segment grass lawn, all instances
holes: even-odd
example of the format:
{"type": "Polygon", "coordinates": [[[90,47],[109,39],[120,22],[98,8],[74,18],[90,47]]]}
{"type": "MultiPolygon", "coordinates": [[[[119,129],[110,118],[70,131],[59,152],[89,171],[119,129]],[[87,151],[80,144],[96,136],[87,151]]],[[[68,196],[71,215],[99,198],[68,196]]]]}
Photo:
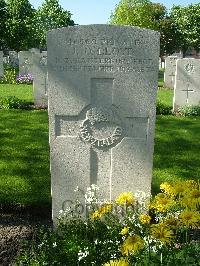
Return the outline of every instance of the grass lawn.
{"type": "Polygon", "coordinates": [[[20,84],[13,84],[15,85],[7,84],[0,84],[0,98],[4,98],[8,96],[14,96],[20,99],[24,100],[28,102],[33,102],[33,89],[32,85],[20,84]]]}
{"type": "Polygon", "coordinates": [[[158,75],[158,85],[159,87],[163,87],[164,83],[164,69],[160,69],[158,75]]]}
{"type": "Polygon", "coordinates": [[[47,111],[42,111],[34,110],[36,111],[14,110],[0,110],[0,140],[1,138],[0,153],[0,203],[5,202],[27,204],[41,204],[50,203],[50,181],[49,158],[48,133],[48,120],[47,111]]]}
{"type": "Polygon", "coordinates": [[[158,89],[157,94],[157,100],[158,100],[172,107],[173,105],[173,90],[169,89],[158,89]]]}
{"type": "MultiPolygon", "coordinates": [[[[42,204],[50,204],[51,200],[50,193],[49,150],[48,139],[48,115],[46,110],[37,110],[33,111],[23,110],[0,110],[0,137],[1,141],[0,150],[0,203],[16,203],[37,205],[42,204]]],[[[160,183],[164,181],[170,181],[176,178],[187,179],[200,179],[200,117],[196,118],[189,118],[170,116],[157,116],[154,159],[153,178],[153,184],[152,189],[154,194],[158,191],[160,183]]],[[[170,90],[158,90],[158,96],[162,101],[172,103],[172,94],[170,90]]],[[[26,92],[30,89],[32,93],[32,86],[23,85],[22,87],[26,92]]],[[[13,86],[13,92],[15,87],[19,88],[20,85],[9,85],[8,89],[13,86]]],[[[32,99],[31,93],[23,99],[32,99]]],[[[14,94],[16,97],[21,98],[20,93],[14,94]]],[[[2,91],[0,88],[0,98],[2,91]]]]}
{"type": "Polygon", "coordinates": [[[159,188],[159,184],[164,181],[172,181],[178,178],[185,179],[191,179],[200,180],[200,117],[196,117],[191,118],[170,116],[157,116],[156,123],[156,132],[155,141],[154,156],[153,179],[153,193],[158,192],[159,188]]]}

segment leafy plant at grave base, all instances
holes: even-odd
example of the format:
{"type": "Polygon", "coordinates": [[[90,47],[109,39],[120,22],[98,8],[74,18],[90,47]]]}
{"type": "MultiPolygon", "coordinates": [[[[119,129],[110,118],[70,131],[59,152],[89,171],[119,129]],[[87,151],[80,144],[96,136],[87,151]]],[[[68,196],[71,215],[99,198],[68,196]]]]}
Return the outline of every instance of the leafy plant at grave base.
{"type": "Polygon", "coordinates": [[[200,116],[200,105],[189,105],[187,106],[182,106],[178,108],[178,113],[183,116],[200,116]]]}
{"type": "Polygon", "coordinates": [[[2,99],[0,99],[0,108],[3,109],[29,109],[30,107],[30,103],[29,103],[14,96],[8,96],[2,99]]]}
{"type": "Polygon", "coordinates": [[[17,259],[16,265],[61,265],[80,266],[85,265],[120,266],[137,265],[141,266],[146,265],[172,265],[195,266],[199,265],[200,240],[194,238],[194,232],[199,232],[200,228],[200,184],[192,180],[183,181],[179,180],[171,184],[166,182],[160,185],[161,192],[153,198],[143,192],[139,191],[137,193],[127,192],[122,193],[111,203],[105,201],[100,205],[96,196],[98,188],[94,185],[87,189],[85,197],[89,217],[84,220],[80,218],[80,213],[75,211],[77,207],[76,203],[65,210],[60,211],[60,215],[57,229],[54,231],[49,230],[41,231],[37,239],[32,244],[28,243],[26,248],[17,259]]]}
{"type": "Polygon", "coordinates": [[[26,74],[22,74],[20,72],[16,79],[18,83],[23,84],[32,84],[33,80],[33,77],[31,73],[26,74]]]}
{"type": "Polygon", "coordinates": [[[172,114],[172,108],[169,104],[168,106],[167,104],[160,101],[157,101],[156,106],[156,114],[159,115],[168,115],[172,114]]]}
{"type": "Polygon", "coordinates": [[[0,83],[7,84],[17,84],[16,78],[18,70],[17,72],[17,69],[13,68],[9,68],[4,70],[4,75],[2,79],[0,79],[0,83]]]}

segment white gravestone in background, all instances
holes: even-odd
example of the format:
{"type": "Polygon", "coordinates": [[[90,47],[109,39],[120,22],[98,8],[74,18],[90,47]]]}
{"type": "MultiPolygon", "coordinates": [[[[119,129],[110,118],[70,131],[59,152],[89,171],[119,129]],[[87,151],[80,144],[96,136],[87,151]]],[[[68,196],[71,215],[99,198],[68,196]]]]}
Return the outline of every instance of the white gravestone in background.
{"type": "Polygon", "coordinates": [[[32,53],[40,53],[40,49],[38,48],[32,48],[28,50],[32,53]]]}
{"type": "Polygon", "coordinates": [[[186,105],[199,105],[200,103],[200,60],[198,59],[192,59],[186,58],[184,59],[179,59],[177,62],[176,75],[175,86],[173,104],[173,111],[177,111],[179,107],[186,105]]]}
{"type": "Polygon", "coordinates": [[[19,67],[19,63],[18,54],[16,51],[9,51],[9,58],[8,62],[11,67],[19,67]]]}
{"type": "Polygon", "coordinates": [[[0,78],[2,78],[4,74],[4,70],[3,61],[3,51],[0,51],[0,78]]]}
{"type": "Polygon", "coordinates": [[[34,99],[34,103],[35,105],[46,106],[48,105],[47,86],[47,52],[43,51],[45,52],[39,53],[37,53],[33,54],[33,83],[34,99]]]}
{"type": "MultiPolygon", "coordinates": [[[[114,199],[120,192],[141,190],[149,193],[151,189],[152,165],[153,156],[154,134],[156,111],[156,97],[158,73],[159,47],[159,33],[149,30],[128,26],[94,25],[63,28],[50,31],[47,38],[48,56],[48,85],[50,132],[51,166],[52,184],[52,204],[54,221],[61,209],[65,207],[64,203],[68,202],[75,203],[77,196],[73,190],[78,186],[83,193],[92,184],[96,184],[100,189],[99,198],[109,200],[114,199]]],[[[85,197],[79,199],[82,203],[85,197]]]]}
{"type": "Polygon", "coordinates": [[[19,72],[20,74],[24,74],[26,75],[28,74],[32,74],[32,64],[33,66],[32,57],[32,53],[29,51],[21,51],[18,53],[19,63],[19,72]]]}
{"type": "Polygon", "coordinates": [[[164,86],[168,88],[174,88],[175,79],[175,75],[176,67],[177,56],[168,56],[165,60],[165,64],[164,81],[164,86]]]}

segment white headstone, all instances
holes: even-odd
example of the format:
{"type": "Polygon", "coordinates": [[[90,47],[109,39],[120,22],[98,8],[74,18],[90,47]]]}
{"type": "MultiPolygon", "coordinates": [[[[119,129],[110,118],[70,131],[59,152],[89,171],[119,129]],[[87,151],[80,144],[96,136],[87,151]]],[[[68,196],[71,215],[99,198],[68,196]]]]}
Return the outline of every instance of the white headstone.
{"type": "MultiPolygon", "coordinates": [[[[89,25],[64,28],[50,31],[47,38],[48,56],[48,68],[50,136],[53,214],[54,222],[60,210],[64,207],[66,202],[75,203],[76,197],[74,190],[78,185],[83,194],[91,184],[96,184],[100,189],[99,198],[108,200],[113,199],[121,192],[142,190],[148,194],[151,190],[152,162],[154,141],[155,109],[158,73],[159,47],[159,32],[128,26],[100,25],[89,25]]],[[[84,202],[83,195],[79,200],[84,202]]]]}
{"type": "Polygon", "coordinates": [[[19,63],[18,54],[16,51],[9,51],[9,58],[8,62],[10,66],[15,67],[19,67],[19,63]]]}
{"type": "Polygon", "coordinates": [[[175,82],[175,86],[173,104],[173,111],[177,111],[179,107],[186,105],[199,105],[200,103],[200,59],[194,59],[184,58],[186,59],[181,59],[177,60],[176,77],[175,82]]]}
{"type": "Polygon", "coordinates": [[[32,53],[29,51],[21,51],[18,53],[19,61],[19,73],[22,74],[32,74],[32,64],[33,66],[32,57],[32,53]]]}
{"type": "Polygon", "coordinates": [[[178,60],[177,56],[168,56],[167,58],[166,56],[165,63],[164,82],[164,86],[168,88],[174,88],[175,78],[176,64],[177,58],[178,60]]]}
{"type": "Polygon", "coordinates": [[[34,99],[34,103],[35,105],[46,106],[48,105],[47,86],[47,52],[43,52],[41,53],[35,53],[33,56],[33,83],[34,99]]]}
{"type": "Polygon", "coordinates": [[[162,61],[160,57],[159,59],[159,69],[163,68],[162,67],[162,61]]]}
{"type": "Polygon", "coordinates": [[[32,48],[28,50],[32,53],[40,53],[40,49],[36,48],[32,48]]]}
{"type": "Polygon", "coordinates": [[[4,74],[4,70],[3,61],[3,51],[0,51],[0,78],[2,78],[4,74]]]}

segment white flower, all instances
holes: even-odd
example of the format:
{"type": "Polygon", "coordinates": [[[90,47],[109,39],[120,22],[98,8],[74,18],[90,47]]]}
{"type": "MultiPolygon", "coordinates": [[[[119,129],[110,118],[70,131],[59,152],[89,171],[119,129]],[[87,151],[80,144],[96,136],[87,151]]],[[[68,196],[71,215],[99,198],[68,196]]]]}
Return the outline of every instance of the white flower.
{"type": "Polygon", "coordinates": [[[79,187],[77,186],[74,190],[74,192],[78,192],[79,191],[79,187]]]}
{"type": "Polygon", "coordinates": [[[41,248],[44,244],[44,242],[43,242],[37,246],[39,247],[37,248],[41,248]]]}
{"type": "Polygon", "coordinates": [[[87,247],[83,250],[85,251],[81,251],[81,249],[78,253],[78,261],[79,261],[88,256],[89,254],[88,247],[87,247]]]}
{"type": "Polygon", "coordinates": [[[53,248],[57,247],[57,243],[55,241],[53,244],[53,248]]]}
{"type": "Polygon", "coordinates": [[[99,187],[97,185],[93,184],[91,186],[92,190],[96,190],[94,191],[99,190],[99,187]]]}

